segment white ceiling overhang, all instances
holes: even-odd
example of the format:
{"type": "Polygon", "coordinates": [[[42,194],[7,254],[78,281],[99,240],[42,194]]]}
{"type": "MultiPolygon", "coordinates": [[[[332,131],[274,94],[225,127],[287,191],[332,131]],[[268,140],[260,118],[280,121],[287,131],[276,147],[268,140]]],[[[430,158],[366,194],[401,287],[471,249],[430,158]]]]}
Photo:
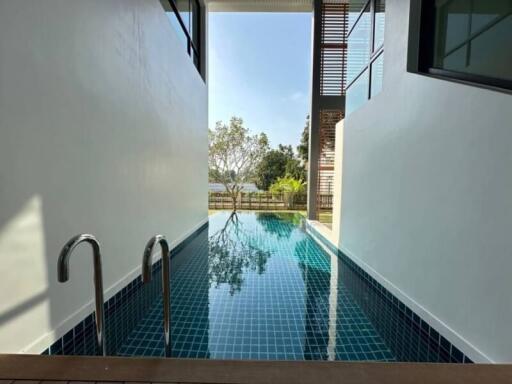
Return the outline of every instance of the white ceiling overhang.
{"type": "Polygon", "coordinates": [[[208,10],[212,12],[311,12],[313,8],[313,0],[208,0],[208,10]]]}

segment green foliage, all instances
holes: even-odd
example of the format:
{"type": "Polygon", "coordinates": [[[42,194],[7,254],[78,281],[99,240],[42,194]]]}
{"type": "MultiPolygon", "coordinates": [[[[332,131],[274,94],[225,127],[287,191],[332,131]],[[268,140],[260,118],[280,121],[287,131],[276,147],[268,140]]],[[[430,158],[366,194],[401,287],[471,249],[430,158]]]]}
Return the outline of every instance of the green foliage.
{"type": "Polygon", "coordinates": [[[236,203],[238,195],[243,188],[242,184],[250,182],[254,179],[256,166],[260,163],[263,157],[269,148],[268,139],[264,132],[257,135],[250,135],[249,131],[243,124],[243,120],[238,117],[232,117],[228,125],[218,121],[214,130],[209,130],[209,181],[222,183],[233,199],[233,210],[236,210],[236,203]]]}
{"type": "Polygon", "coordinates": [[[287,177],[278,178],[278,180],[270,186],[270,192],[275,193],[285,193],[294,194],[301,193],[305,191],[306,184],[304,181],[295,179],[293,177],[285,176],[287,177]]]}
{"type": "Polygon", "coordinates": [[[308,115],[306,119],[305,127],[304,127],[301,138],[301,142],[297,148],[298,154],[301,160],[306,163],[308,162],[309,150],[309,140],[310,120],[310,116],[308,115]]]}
{"type": "Polygon", "coordinates": [[[285,176],[287,177],[279,178],[270,188],[270,192],[278,194],[283,194],[286,204],[287,208],[291,208],[294,206],[295,196],[300,193],[304,192],[306,188],[306,183],[302,180],[298,180],[293,178],[289,176],[285,176]]]}
{"type": "Polygon", "coordinates": [[[297,159],[294,154],[291,146],[287,146],[279,145],[278,149],[269,151],[263,156],[262,160],[256,168],[255,183],[258,188],[262,190],[268,190],[271,185],[280,177],[284,177],[288,175],[298,179],[306,179],[306,171],[300,160],[297,159]]]}
{"type": "Polygon", "coordinates": [[[256,169],[255,183],[258,188],[262,190],[268,190],[271,184],[280,177],[284,176],[286,172],[286,166],[289,160],[293,157],[293,153],[290,153],[288,147],[281,146],[276,150],[270,150],[263,156],[262,160],[258,165],[256,169]]]}
{"type": "Polygon", "coordinates": [[[295,179],[300,180],[306,180],[307,178],[307,172],[305,167],[302,162],[298,159],[296,158],[291,158],[293,159],[289,159],[286,165],[285,170],[285,175],[290,176],[295,179]]]}

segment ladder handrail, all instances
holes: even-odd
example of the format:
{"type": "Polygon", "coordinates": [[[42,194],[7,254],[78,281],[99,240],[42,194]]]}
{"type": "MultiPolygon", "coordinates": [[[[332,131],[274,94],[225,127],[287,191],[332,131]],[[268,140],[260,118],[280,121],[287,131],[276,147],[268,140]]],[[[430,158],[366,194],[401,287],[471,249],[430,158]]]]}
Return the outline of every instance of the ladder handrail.
{"type": "Polygon", "coordinates": [[[154,235],[148,242],[144,250],[142,266],[142,279],[143,283],[150,283],[152,276],[152,265],[151,260],[154,247],[158,244],[160,245],[162,253],[162,283],[163,305],[163,323],[164,331],[165,353],[166,357],[171,357],[170,322],[171,317],[170,310],[170,247],[164,235],[154,235]]]}
{"type": "Polygon", "coordinates": [[[105,326],[103,289],[102,266],[100,247],[99,243],[93,235],[85,234],[79,234],[70,239],[61,250],[58,261],[58,281],[62,283],[69,281],[69,260],[72,253],[79,244],[86,242],[92,246],[93,252],[94,274],[95,302],[95,315],[96,331],[97,353],[99,355],[106,356],[106,348],[104,326],[105,326]]]}

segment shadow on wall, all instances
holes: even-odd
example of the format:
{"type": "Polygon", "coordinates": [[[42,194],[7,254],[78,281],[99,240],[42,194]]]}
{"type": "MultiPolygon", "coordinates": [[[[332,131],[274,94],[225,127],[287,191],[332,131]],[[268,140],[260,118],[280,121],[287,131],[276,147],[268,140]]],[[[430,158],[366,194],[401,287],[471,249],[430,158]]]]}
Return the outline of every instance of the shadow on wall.
{"type": "Polygon", "coordinates": [[[24,202],[20,204],[17,212],[9,212],[10,216],[0,217],[0,253],[2,260],[2,282],[3,288],[0,293],[0,330],[0,343],[3,352],[18,352],[19,344],[27,345],[41,334],[33,328],[43,327],[48,328],[51,324],[49,293],[48,264],[46,249],[42,202],[41,195],[34,195],[24,202]],[[37,327],[32,326],[35,321],[40,325],[37,327]]]}
{"type": "MultiPolygon", "coordinates": [[[[91,250],[86,246],[81,246],[71,262],[71,275],[70,284],[73,288],[58,283],[56,275],[58,254],[49,249],[59,249],[59,245],[55,244],[50,248],[48,242],[49,237],[58,238],[64,244],[65,239],[48,232],[48,228],[56,228],[56,222],[49,223],[49,217],[45,213],[42,194],[35,194],[29,197],[20,194],[15,197],[10,193],[11,207],[13,198],[18,202],[16,210],[3,206],[0,212],[0,251],[2,276],[0,294],[0,353],[40,353],[62,332],[67,318],[75,314],[69,313],[63,317],[66,308],[73,308],[73,302],[77,297],[70,297],[68,289],[79,289],[82,297],[92,297],[92,274],[91,250]],[[77,279],[78,275],[91,273],[91,279],[77,279]]],[[[90,312],[89,305],[85,305],[82,309],[84,313],[90,312]]],[[[31,187],[22,190],[31,191],[31,187]]]]}

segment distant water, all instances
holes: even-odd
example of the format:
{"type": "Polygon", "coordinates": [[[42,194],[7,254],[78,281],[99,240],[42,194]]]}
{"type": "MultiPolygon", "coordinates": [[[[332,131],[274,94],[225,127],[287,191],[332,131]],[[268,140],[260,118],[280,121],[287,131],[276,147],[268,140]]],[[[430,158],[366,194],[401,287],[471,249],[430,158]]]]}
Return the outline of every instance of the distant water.
{"type": "MultiPolygon", "coordinates": [[[[209,191],[218,192],[224,192],[225,188],[222,184],[218,183],[209,183],[209,191]]],[[[258,192],[259,190],[254,183],[246,183],[244,184],[243,185],[243,192],[258,192]]]]}

